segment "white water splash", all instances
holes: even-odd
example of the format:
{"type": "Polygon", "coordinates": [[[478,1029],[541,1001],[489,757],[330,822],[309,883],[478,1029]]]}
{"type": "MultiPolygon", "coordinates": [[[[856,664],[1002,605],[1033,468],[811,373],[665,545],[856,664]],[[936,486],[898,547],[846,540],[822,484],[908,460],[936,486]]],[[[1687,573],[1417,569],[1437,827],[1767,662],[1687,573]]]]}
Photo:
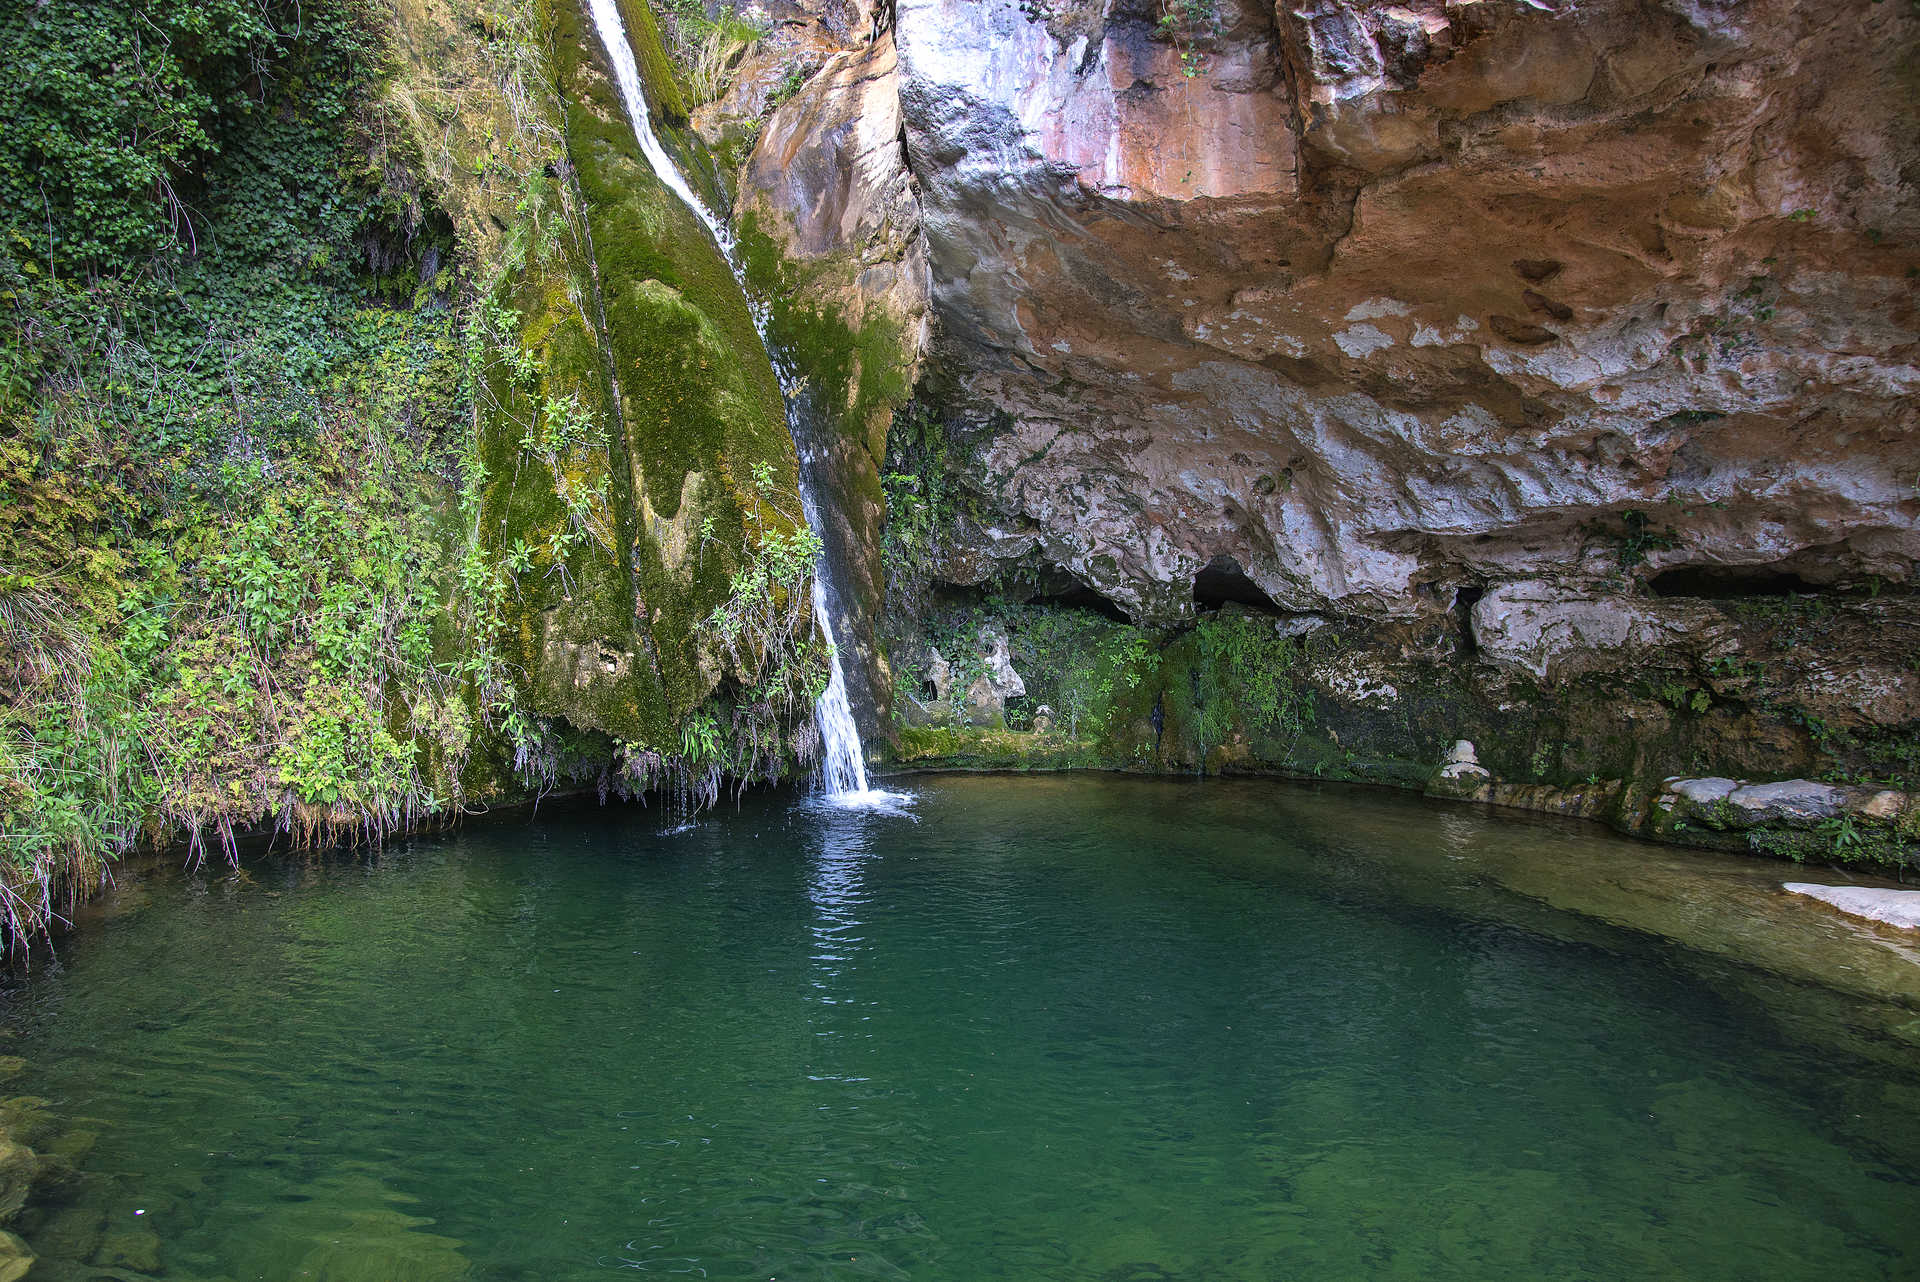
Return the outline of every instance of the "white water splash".
{"type": "MultiPolygon", "coordinates": [[[[826,794],[834,797],[863,796],[870,793],[857,728],[853,720],[847,693],[843,667],[837,649],[829,649],[830,679],[827,688],[816,703],[816,718],[822,737],[821,781],[826,794]]],[[[831,639],[832,634],[824,580],[816,574],[812,595],[815,618],[823,633],[831,639]]]]}
{"type": "MultiPolygon", "coordinates": [[[[635,58],[615,0],[589,0],[589,8],[598,34],[608,54],[636,141],[656,176],[706,227],[739,285],[786,400],[790,431],[795,431],[798,386],[767,336],[768,315],[748,291],[734,236],[692,190],[652,131],[650,115],[635,58]]],[[[813,605],[815,619],[829,647],[830,681],[814,710],[822,741],[821,784],[825,800],[840,807],[894,810],[909,797],[869,787],[861,744],[848,697],[846,681],[831,622],[825,551],[814,568],[813,605]]],[[[822,527],[803,467],[799,479],[804,514],[816,535],[822,527]]],[[[802,448],[796,431],[796,449],[802,448]]]]}

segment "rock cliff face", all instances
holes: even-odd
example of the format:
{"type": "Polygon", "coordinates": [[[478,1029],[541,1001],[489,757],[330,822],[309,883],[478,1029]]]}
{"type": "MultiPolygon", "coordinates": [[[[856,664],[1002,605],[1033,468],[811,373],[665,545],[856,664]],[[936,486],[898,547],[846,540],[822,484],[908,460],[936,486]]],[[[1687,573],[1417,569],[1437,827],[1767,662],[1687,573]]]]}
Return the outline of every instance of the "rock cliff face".
{"type": "MultiPolygon", "coordinates": [[[[917,194],[903,145],[898,62],[890,33],[833,53],[794,97],[768,120],[739,178],[737,214],[758,292],[770,302],[773,338],[808,384],[804,411],[823,421],[824,457],[810,463],[827,545],[854,600],[838,603],[835,633],[847,650],[857,710],[869,733],[880,728],[891,697],[890,673],[874,628],[885,586],[878,550],[884,518],[880,480],[892,416],[910,393],[929,339],[927,240],[922,232],[917,194]]],[[[800,68],[815,65],[817,46],[796,40],[800,68]]],[[[825,42],[837,28],[830,21],[811,31],[815,41],[825,42]]]]}
{"type": "Polygon", "coordinates": [[[1812,582],[1906,580],[1920,551],[1914,270],[1920,265],[1915,14],[1888,4],[1507,3],[1249,5],[1223,0],[1214,16],[1189,8],[900,0],[900,97],[907,148],[921,190],[942,364],[953,375],[958,413],[976,426],[1001,513],[984,550],[1062,566],[1139,617],[1170,622],[1190,612],[1194,575],[1225,554],[1281,608],[1395,616],[1445,605],[1459,587],[1522,577],[1607,578],[1618,551],[1596,536],[1631,510],[1662,532],[1640,563],[1790,573],[1812,582]]]}
{"type": "MultiPolygon", "coordinates": [[[[1708,766],[1762,777],[1827,768],[1870,739],[1879,771],[1911,757],[1920,686],[1912,661],[1910,592],[1920,554],[1920,312],[1920,12],[1890,3],[1648,0],[1314,0],[1270,6],[1235,0],[901,0],[770,119],[742,183],[743,200],[791,258],[832,281],[811,294],[827,312],[902,317],[900,355],[944,425],[969,500],[936,542],[934,587],[1012,586],[1099,605],[1162,638],[1225,602],[1271,616],[1282,635],[1338,637],[1300,660],[1319,706],[1320,766],[1365,777],[1426,778],[1455,738],[1472,738],[1504,778],[1650,780],[1708,766]]],[[[1151,719],[1135,716],[1126,760],[1301,767],[1309,743],[1176,751],[1171,677],[1151,719]]],[[[899,653],[940,654],[930,632],[899,653]]]]}

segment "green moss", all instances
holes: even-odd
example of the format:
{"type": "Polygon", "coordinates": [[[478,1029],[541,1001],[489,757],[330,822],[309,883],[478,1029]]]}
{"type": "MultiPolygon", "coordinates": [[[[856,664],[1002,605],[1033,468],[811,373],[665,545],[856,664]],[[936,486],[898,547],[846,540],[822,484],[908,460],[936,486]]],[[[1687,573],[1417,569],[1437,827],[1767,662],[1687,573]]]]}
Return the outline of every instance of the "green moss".
{"type": "MultiPolygon", "coordinates": [[[[1297,741],[1315,716],[1300,669],[1300,644],[1277,634],[1269,620],[1229,610],[1169,639],[1079,608],[994,600],[931,604],[924,629],[895,640],[894,667],[905,695],[916,691],[928,676],[921,658],[934,649],[951,664],[950,685],[956,704],[981,669],[976,638],[984,626],[1006,634],[1013,663],[1027,685],[1026,710],[1051,709],[1052,733],[1035,737],[939,727],[936,733],[960,736],[952,751],[976,758],[991,748],[995,764],[1009,764],[1007,753],[1073,764],[1172,771],[1288,770],[1297,741]]],[[[901,728],[903,754],[931,752],[926,727],[901,728]]],[[[958,706],[944,711],[957,719],[958,706]]]]}
{"type": "MultiPolygon", "coordinates": [[[[675,744],[686,717],[712,694],[722,668],[701,634],[701,622],[729,596],[729,577],[760,535],[785,533],[798,524],[797,469],[779,388],[737,284],[703,224],[655,176],[640,154],[613,86],[597,72],[598,52],[578,10],[555,10],[552,75],[565,103],[559,123],[571,163],[565,232],[547,241],[509,291],[521,319],[519,341],[526,358],[493,381],[499,411],[483,426],[481,455],[491,481],[481,527],[502,557],[534,549],[507,612],[506,643],[526,677],[530,705],[569,724],[636,743],[675,744]],[[522,449],[522,437],[544,403],[575,400],[602,429],[599,452],[569,455],[564,477],[522,449]],[[584,537],[562,491],[602,495],[605,508],[584,537]],[[752,483],[756,472],[772,480],[768,491],[752,483]]],[[[684,112],[664,65],[650,13],[629,5],[629,30],[662,117],[684,112]]]]}
{"type": "Polygon", "coordinates": [[[643,0],[617,0],[634,51],[643,87],[656,122],[667,125],[684,125],[689,119],[689,110],[667,54],[657,20],[650,5],[643,0]]]}
{"type": "Polygon", "coordinates": [[[818,504],[845,522],[846,539],[829,530],[830,547],[845,573],[839,587],[848,597],[855,634],[845,639],[850,654],[876,656],[867,675],[882,721],[888,713],[887,678],[876,626],[887,585],[881,552],[885,501],[881,477],[890,424],[911,395],[910,372],[915,354],[904,328],[883,307],[869,306],[857,324],[841,311],[845,300],[858,297],[859,264],[845,254],[801,263],[789,259],[750,209],[740,217],[740,248],[750,290],[767,305],[771,340],[804,389],[802,411],[816,427],[828,461],[818,504]]]}
{"type": "MultiPolygon", "coordinates": [[[[768,303],[773,339],[789,363],[805,378],[819,408],[834,417],[842,433],[860,441],[877,467],[884,457],[887,429],[894,411],[907,402],[912,390],[909,380],[912,353],[898,322],[877,307],[855,329],[826,300],[834,290],[847,284],[858,269],[837,257],[804,264],[787,258],[752,210],[741,214],[739,242],[749,288],[768,303]]],[[[879,498],[877,469],[871,481],[870,494],[879,498]]]]}
{"type": "Polygon", "coordinates": [[[972,727],[907,727],[899,730],[895,762],[922,768],[1045,771],[1096,767],[1106,764],[1092,747],[1058,737],[972,727]]]}

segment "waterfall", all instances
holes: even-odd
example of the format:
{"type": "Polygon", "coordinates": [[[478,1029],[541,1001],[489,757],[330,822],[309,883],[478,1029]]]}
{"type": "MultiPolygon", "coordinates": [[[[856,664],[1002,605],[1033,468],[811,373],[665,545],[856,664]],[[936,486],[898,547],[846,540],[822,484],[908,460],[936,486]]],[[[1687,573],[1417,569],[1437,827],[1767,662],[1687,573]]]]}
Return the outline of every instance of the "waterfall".
{"type": "Polygon", "coordinates": [[[886,806],[901,800],[898,794],[869,789],[861,744],[851,710],[844,671],[831,623],[829,564],[824,548],[824,530],[812,491],[807,461],[814,444],[803,420],[799,385],[769,338],[767,310],[751,295],[731,230],[709,210],[685,180],[654,133],[634,54],[615,0],[587,0],[596,30],[607,52],[638,145],[656,176],[705,225],[740,287],[783,394],[790,432],[802,461],[798,476],[804,515],[813,531],[823,537],[823,552],[815,567],[812,600],[815,620],[829,648],[830,680],[814,711],[822,742],[820,776],[823,792],[837,805],[886,806]]]}

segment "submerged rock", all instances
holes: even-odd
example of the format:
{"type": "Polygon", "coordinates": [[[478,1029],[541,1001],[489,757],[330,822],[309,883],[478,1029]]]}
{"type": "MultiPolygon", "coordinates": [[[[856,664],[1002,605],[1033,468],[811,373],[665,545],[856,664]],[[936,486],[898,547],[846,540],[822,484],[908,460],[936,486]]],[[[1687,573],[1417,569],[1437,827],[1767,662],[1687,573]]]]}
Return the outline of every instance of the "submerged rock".
{"type": "Polygon", "coordinates": [[[11,1233],[0,1229],[0,1282],[16,1282],[27,1275],[36,1259],[35,1254],[22,1239],[11,1233]]]}
{"type": "Polygon", "coordinates": [[[0,1132],[0,1224],[10,1223],[17,1216],[26,1203],[39,1167],[38,1159],[31,1149],[0,1132]]]}
{"type": "Polygon", "coordinates": [[[95,1255],[95,1263],[110,1268],[124,1268],[143,1273],[157,1273],[161,1266],[161,1242],[155,1234],[140,1230],[126,1230],[107,1234],[95,1255]]]}
{"type": "Polygon", "coordinates": [[[41,1252],[52,1259],[83,1260],[91,1258],[99,1248],[104,1236],[106,1218],[103,1208],[90,1205],[76,1205],[62,1208],[48,1216],[44,1221],[32,1229],[34,1241],[41,1252]]]}
{"type": "Polygon", "coordinates": [[[1907,891],[1858,886],[1835,886],[1810,883],[1790,882],[1783,885],[1787,891],[1821,900],[1848,914],[1905,929],[1920,930],[1920,891],[1907,891]]]}

